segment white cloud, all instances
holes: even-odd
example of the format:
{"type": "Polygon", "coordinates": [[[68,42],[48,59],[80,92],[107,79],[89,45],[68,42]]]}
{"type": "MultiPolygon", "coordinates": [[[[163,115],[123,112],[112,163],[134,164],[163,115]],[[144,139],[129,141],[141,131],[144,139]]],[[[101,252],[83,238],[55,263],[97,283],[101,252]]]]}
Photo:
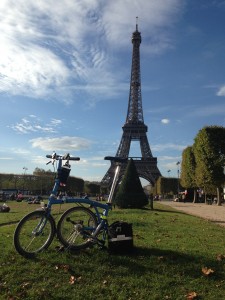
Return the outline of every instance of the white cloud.
{"type": "Polygon", "coordinates": [[[50,152],[57,151],[64,151],[66,152],[71,151],[75,151],[88,149],[91,145],[92,141],[82,138],[78,137],[64,136],[63,137],[51,138],[39,138],[31,139],[30,142],[31,143],[33,148],[38,148],[45,151],[52,151],[50,152]]]}
{"type": "Polygon", "coordinates": [[[225,96],[225,85],[221,87],[220,88],[216,95],[219,96],[225,96]]]}
{"type": "Polygon", "coordinates": [[[10,151],[11,152],[17,155],[22,156],[20,155],[27,156],[27,158],[30,154],[30,151],[28,149],[24,148],[11,148],[10,151]]]}
{"type": "Polygon", "coordinates": [[[158,151],[158,152],[166,150],[174,150],[181,151],[187,147],[187,145],[179,145],[171,143],[166,143],[168,144],[158,144],[152,145],[152,150],[154,151],[158,151]]]}
{"type": "Polygon", "coordinates": [[[183,6],[184,1],[171,0],[170,2],[165,2],[164,0],[150,1],[141,0],[139,1],[116,0],[114,1],[109,1],[107,6],[104,9],[104,13],[102,18],[105,25],[107,37],[110,44],[116,45],[118,44],[127,46],[128,44],[127,34],[134,31],[134,24],[136,16],[139,16],[138,22],[139,30],[145,33],[145,42],[151,38],[151,43],[147,44],[148,51],[153,52],[165,50],[167,47],[171,47],[172,42],[169,36],[168,30],[176,20],[175,16],[179,13],[183,6]]]}
{"type": "Polygon", "coordinates": [[[194,110],[190,110],[190,111],[189,115],[193,117],[194,116],[199,116],[204,117],[216,115],[224,115],[225,107],[225,103],[221,103],[217,104],[214,103],[213,105],[202,106],[199,108],[194,110]]]}
{"type": "Polygon", "coordinates": [[[170,122],[170,120],[165,118],[166,119],[162,119],[161,122],[163,124],[169,124],[170,122]]]}
{"type": "Polygon", "coordinates": [[[26,118],[22,118],[20,122],[17,123],[10,126],[12,129],[18,133],[23,134],[31,133],[36,132],[50,133],[54,133],[56,132],[56,128],[62,123],[62,121],[57,119],[52,119],[50,123],[51,124],[44,125],[40,123],[42,123],[41,120],[34,116],[30,116],[26,118]]]}
{"type": "Polygon", "coordinates": [[[0,53],[0,92],[5,92],[15,95],[23,95],[35,98],[54,98],[68,103],[77,99],[71,96],[74,91],[78,93],[82,90],[92,96],[92,102],[103,98],[112,97],[115,92],[115,85],[119,91],[119,83],[124,76],[124,72],[118,73],[115,63],[118,58],[115,51],[120,51],[124,46],[131,47],[129,36],[135,29],[135,17],[139,14],[139,29],[144,34],[146,43],[142,46],[144,51],[159,53],[174,46],[169,31],[171,24],[175,23],[180,14],[184,0],[171,0],[167,2],[163,0],[153,1],[118,0],[112,1],[82,0],[84,1],[64,0],[59,1],[49,0],[32,1],[28,0],[0,0],[0,16],[1,20],[0,27],[1,34],[0,39],[1,46],[0,53]]]}
{"type": "Polygon", "coordinates": [[[51,123],[53,126],[57,126],[61,124],[62,122],[62,121],[58,119],[54,119],[54,117],[51,121],[51,123]]]}
{"type": "Polygon", "coordinates": [[[159,155],[158,160],[162,162],[163,161],[169,161],[173,160],[174,161],[175,159],[176,162],[180,160],[181,159],[179,155],[179,157],[171,156],[160,156],[159,155]]]}

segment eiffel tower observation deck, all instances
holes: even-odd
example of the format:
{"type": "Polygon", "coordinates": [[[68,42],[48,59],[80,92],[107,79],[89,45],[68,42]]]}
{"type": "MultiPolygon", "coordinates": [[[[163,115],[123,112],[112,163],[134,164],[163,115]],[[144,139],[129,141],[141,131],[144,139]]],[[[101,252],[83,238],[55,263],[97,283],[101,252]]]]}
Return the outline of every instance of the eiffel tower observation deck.
{"type": "MultiPolygon", "coordinates": [[[[157,158],[153,156],[149,144],[147,136],[148,127],[144,123],[143,111],[142,104],[141,87],[140,64],[140,54],[141,34],[138,30],[138,25],[136,22],[136,30],[132,36],[133,51],[132,56],[132,65],[131,72],[130,89],[128,107],[126,121],[123,127],[123,133],[116,155],[117,157],[126,158],[131,158],[134,160],[135,164],[139,177],[143,178],[153,185],[161,174],[157,166],[157,158]],[[141,157],[129,157],[130,147],[132,141],[139,141],[141,153],[141,157]]],[[[107,172],[103,178],[101,184],[104,185],[111,185],[113,178],[116,165],[111,161],[111,165],[107,172]]],[[[122,165],[119,178],[119,182],[124,174],[126,168],[126,164],[122,165]]]]}

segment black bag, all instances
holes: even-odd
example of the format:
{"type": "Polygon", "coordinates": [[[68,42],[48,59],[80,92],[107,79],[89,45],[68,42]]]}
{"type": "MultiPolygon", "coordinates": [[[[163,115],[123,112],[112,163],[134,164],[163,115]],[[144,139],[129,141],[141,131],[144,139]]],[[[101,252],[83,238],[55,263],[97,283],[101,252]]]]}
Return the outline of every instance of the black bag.
{"type": "Polygon", "coordinates": [[[66,185],[68,177],[69,177],[70,171],[71,170],[69,166],[68,166],[65,165],[61,167],[60,171],[58,171],[58,177],[60,181],[60,185],[66,185]]]}
{"type": "Polygon", "coordinates": [[[131,252],[133,249],[133,235],[132,224],[125,222],[121,221],[117,221],[113,223],[108,227],[108,251],[112,253],[123,254],[131,252]]]}

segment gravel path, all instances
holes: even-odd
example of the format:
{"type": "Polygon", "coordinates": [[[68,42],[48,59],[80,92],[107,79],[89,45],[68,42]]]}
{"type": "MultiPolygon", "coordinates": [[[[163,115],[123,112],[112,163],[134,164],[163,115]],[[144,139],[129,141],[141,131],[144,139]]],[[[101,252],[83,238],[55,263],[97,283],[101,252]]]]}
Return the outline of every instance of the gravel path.
{"type": "Polygon", "coordinates": [[[208,205],[204,203],[188,203],[190,202],[185,203],[181,202],[165,201],[159,201],[161,204],[169,206],[177,210],[182,211],[188,214],[200,217],[209,220],[218,224],[225,227],[225,207],[224,203],[222,206],[217,206],[216,204],[208,205]]]}

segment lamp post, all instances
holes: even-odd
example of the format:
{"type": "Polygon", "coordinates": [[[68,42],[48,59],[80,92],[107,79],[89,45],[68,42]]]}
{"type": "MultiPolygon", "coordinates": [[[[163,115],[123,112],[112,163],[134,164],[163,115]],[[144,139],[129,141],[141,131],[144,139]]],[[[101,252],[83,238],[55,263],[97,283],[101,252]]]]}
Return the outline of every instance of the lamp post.
{"type": "Polygon", "coordinates": [[[180,170],[179,168],[180,162],[179,160],[176,164],[177,166],[177,170],[178,184],[177,190],[178,194],[178,200],[179,198],[179,193],[180,191],[179,184],[180,170]]]}
{"type": "Polygon", "coordinates": [[[23,187],[23,195],[24,193],[25,183],[25,179],[26,171],[29,169],[27,167],[23,167],[24,173],[23,187]]]}

